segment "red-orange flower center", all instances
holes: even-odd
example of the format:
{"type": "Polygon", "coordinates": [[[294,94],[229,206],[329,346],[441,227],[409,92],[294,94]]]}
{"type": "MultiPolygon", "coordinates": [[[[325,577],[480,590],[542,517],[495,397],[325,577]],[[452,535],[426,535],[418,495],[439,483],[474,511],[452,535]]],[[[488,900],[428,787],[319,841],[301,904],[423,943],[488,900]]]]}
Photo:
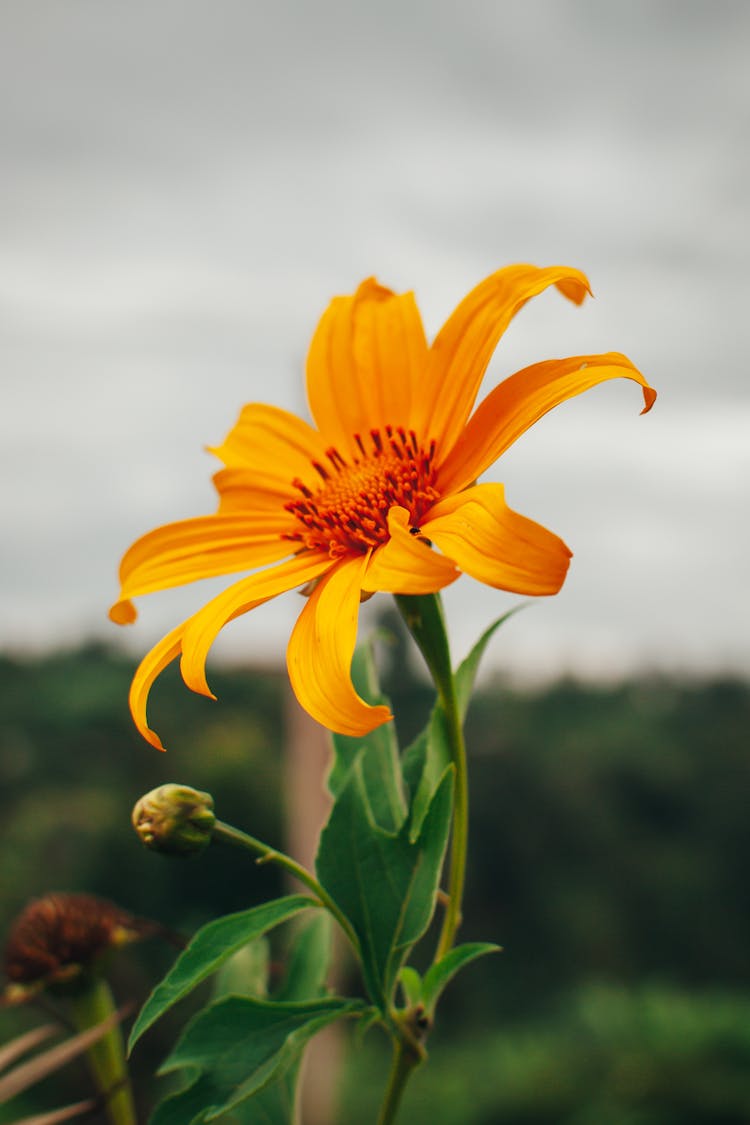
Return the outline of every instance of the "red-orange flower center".
{"type": "Polygon", "coordinates": [[[352,552],[363,553],[386,542],[389,536],[387,518],[389,509],[398,505],[408,510],[411,524],[416,527],[439,496],[435,487],[436,471],[434,467],[435,441],[430,442],[427,448],[420,443],[415,432],[389,426],[383,430],[371,429],[369,448],[358,433],[353,436],[361,455],[348,462],[334,446],[326,451],[327,463],[311,462],[321,479],[321,485],[314,491],[297,477],[291,484],[302,493],[301,498],[289,502],[286,507],[302,525],[300,530],[286,535],[291,540],[299,542],[307,549],[327,551],[333,559],[352,552]]]}

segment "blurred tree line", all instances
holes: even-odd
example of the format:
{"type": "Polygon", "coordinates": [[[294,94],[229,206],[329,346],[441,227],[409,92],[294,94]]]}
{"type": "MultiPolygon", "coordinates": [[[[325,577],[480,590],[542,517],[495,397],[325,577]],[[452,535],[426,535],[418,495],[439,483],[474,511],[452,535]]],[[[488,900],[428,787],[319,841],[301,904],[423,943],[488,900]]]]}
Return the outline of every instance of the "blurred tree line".
{"type": "MultiPolygon", "coordinates": [[[[467,720],[473,823],[463,940],[498,940],[505,952],[478,964],[448,993],[431,1053],[436,1061],[417,1077],[404,1109],[404,1120],[450,1125],[746,1125],[750,1118],[750,830],[749,683],[728,679],[694,682],[648,676],[608,687],[565,680],[537,690],[514,690],[500,678],[483,681],[467,720]]],[[[283,845],[284,708],[288,690],[285,676],[216,668],[210,677],[219,705],[188,693],[175,671],[164,673],[154,690],[150,713],[170,752],[159,755],[134,732],[125,704],[134,662],[99,645],[33,658],[0,657],[0,935],[28,899],[51,890],[88,890],[185,934],[217,914],[246,907],[282,891],[276,871],[218,846],[195,861],[173,861],[145,852],[129,825],[130,809],[140,794],[165,781],[184,782],[214,794],[218,816],[273,844],[283,845]]],[[[403,635],[391,619],[392,642],[381,646],[385,686],[393,701],[403,744],[423,725],[433,698],[403,635]]],[[[345,1086],[341,1123],[369,1119],[382,1083],[381,1045],[375,1035],[353,1059],[345,1086]]],[[[140,1003],[175,951],[154,941],[119,957],[113,968],[115,989],[140,1003]]],[[[151,1034],[133,1058],[145,1085],[187,1015],[183,1008],[151,1034]]],[[[0,1041],[36,1022],[29,1013],[0,1012],[0,1041]]]]}

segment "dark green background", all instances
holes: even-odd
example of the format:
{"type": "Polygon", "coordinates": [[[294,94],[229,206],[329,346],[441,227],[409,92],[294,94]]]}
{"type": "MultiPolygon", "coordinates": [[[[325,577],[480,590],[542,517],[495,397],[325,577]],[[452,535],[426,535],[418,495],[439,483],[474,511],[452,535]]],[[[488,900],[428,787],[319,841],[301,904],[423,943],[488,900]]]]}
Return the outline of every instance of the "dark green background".
{"type": "MultiPolygon", "coordinates": [[[[417,1075],[403,1107],[404,1122],[453,1125],[746,1125],[750,1118],[750,821],[748,817],[750,686],[734,679],[692,682],[648,675],[606,688],[566,680],[543,690],[516,692],[499,679],[484,681],[467,719],[473,817],[463,939],[499,941],[505,952],[469,968],[446,994],[431,1043],[432,1064],[417,1075]]],[[[169,671],[153,690],[152,715],[171,748],[163,755],[147,746],[132,728],[125,701],[134,663],[120,654],[96,646],[32,659],[0,658],[0,931],[29,898],[53,890],[86,890],[186,934],[219,913],[243,908],[282,891],[276,872],[219,847],[192,861],[167,860],[144,851],[129,826],[130,807],[143,792],[168,779],[213,792],[219,816],[274,844],[283,845],[282,763],[284,678],[240,670],[212,672],[218,704],[192,696],[169,671]]],[[[401,637],[379,653],[404,740],[425,721],[432,697],[401,637]]],[[[341,1124],[368,1119],[383,1087],[385,1046],[374,1032],[352,1060],[345,1078],[341,1124]]],[[[175,955],[168,945],[155,940],[119,954],[111,969],[118,998],[142,1000],[175,955]]],[[[151,1076],[190,1010],[185,1004],[146,1037],[134,1056],[135,1077],[144,1106],[156,1097],[151,1076]]],[[[74,1067],[41,1092],[35,1106],[81,1095],[85,1076],[74,1067]]],[[[38,1012],[0,1012],[2,1041],[41,1020],[38,1012]]]]}

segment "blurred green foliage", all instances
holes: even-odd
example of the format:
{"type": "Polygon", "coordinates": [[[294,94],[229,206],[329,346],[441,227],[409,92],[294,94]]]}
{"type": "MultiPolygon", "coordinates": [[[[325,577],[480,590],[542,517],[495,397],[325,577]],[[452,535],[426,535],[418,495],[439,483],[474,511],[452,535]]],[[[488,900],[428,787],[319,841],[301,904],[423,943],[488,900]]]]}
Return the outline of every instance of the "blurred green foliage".
{"type": "MultiPolygon", "coordinates": [[[[505,952],[470,969],[446,992],[432,1046],[434,1063],[417,1076],[404,1108],[404,1121],[494,1125],[747,1125],[750,1115],[750,818],[747,813],[750,784],[750,685],[735,679],[688,682],[646,675],[612,687],[564,681],[543,689],[517,691],[500,679],[484,680],[467,718],[472,816],[468,886],[461,940],[497,941],[505,952]]],[[[53,890],[86,890],[186,935],[219,913],[246,908],[283,891],[275,869],[249,864],[246,855],[217,847],[193,861],[171,860],[145,851],[129,825],[130,809],[143,792],[169,780],[212,792],[218,816],[273,844],[284,845],[284,711],[288,688],[285,677],[217,668],[210,677],[219,704],[189,694],[171,669],[154,688],[150,714],[169,751],[159,755],[133,729],[126,702],[134,661],[98,645],[78,650],[30,658],[0,657],[0,935],[29,898],[53,890]]],[[[424,723],[433,698],[399,632],[380,652],[403,743],[424,723]]],[[[119,955],[113,968],[115,992],[140,1003],[175,956],[169,945],[153,942],[119,955]]],[[[352,1064],[344,1120],[367,1120],[370,1077],[376,1105],[383,1074],[376,1035],[352,1064]]],[[[179,1010],[137,1048],[133,1061],[145,1084],[187,1015],[179,1010]]],[[[0,1013],[1,1039],[39,1021],[21,1013],[0,1013]]]]}
{"type": "MultiPolygon", "coordinates": [[[[621,986],[588,985],[576,989],[544,1018],[520,1021],[503,1030],[484,1029],[482,1034],[463,1028],[459,1040],[442,1038],[433,1044],[429,1065],[417,1071],[403,1101],[403,1120],[418,1125],[570,1125],[744,1125],[750,1118],[750,999],[714,991],[687,993],[655,985],[628,989],[621,986]]],[[[368,1121],[378,1097],[388,1053],[377,1044],[352,1055],[345,1082],[343,1121],[368,1121]]]]}

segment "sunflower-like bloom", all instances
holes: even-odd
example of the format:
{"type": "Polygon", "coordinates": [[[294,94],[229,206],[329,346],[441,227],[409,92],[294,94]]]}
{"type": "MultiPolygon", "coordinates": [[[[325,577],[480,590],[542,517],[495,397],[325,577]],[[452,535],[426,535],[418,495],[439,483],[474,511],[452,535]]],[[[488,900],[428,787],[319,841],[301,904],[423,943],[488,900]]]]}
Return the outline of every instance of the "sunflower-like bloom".
{"type": "Polygon", "coordinates": [[[642,385],[646,412],[657,395],[629,360],[622,354],[584,355],[532,364],[503,381],[474,409],[476,396],[493,351],[510,321],[529,299],[551,286],[578,305],[590,290],[586,277],[574,268],[519,265],[498,270],[467,294],[429,347],[413,294],[396,294],[369,278],[352,295],[333,299],[314,333],[307,361],[307,395],[314,426],[272,405],[248,404],[221,446],[211,450],[224,465],[213,478],[220,498],[216,513],[158,527],[135,542],[121,560],[121,594],[109,614],[120,625],[136,620],[132,597],[206,578],[249,571],[156,644],[136,670],[129,701],[136,725],[148,742],[163,748],[146,721],[146,700],[156,676],[180,655],[183,680],[194,691],[211,696],[204,665],[211,645],[225,623],[283,592],[303,586],[310,591],[286,649],[289,677],[300,704],[319,722],[343,734],[361,735],[392,717],[385,706],[370,706],[357,695],[349,676],[361,599],[377,590],[405,595],[435,593],[464,572],[495,588],[525,595],[554,595],[564,582],[571,553],[559,537],[506,506],[502,484],[475,482],[523,432],[556,405],[604,381],[623,376],[642,385]]]}

